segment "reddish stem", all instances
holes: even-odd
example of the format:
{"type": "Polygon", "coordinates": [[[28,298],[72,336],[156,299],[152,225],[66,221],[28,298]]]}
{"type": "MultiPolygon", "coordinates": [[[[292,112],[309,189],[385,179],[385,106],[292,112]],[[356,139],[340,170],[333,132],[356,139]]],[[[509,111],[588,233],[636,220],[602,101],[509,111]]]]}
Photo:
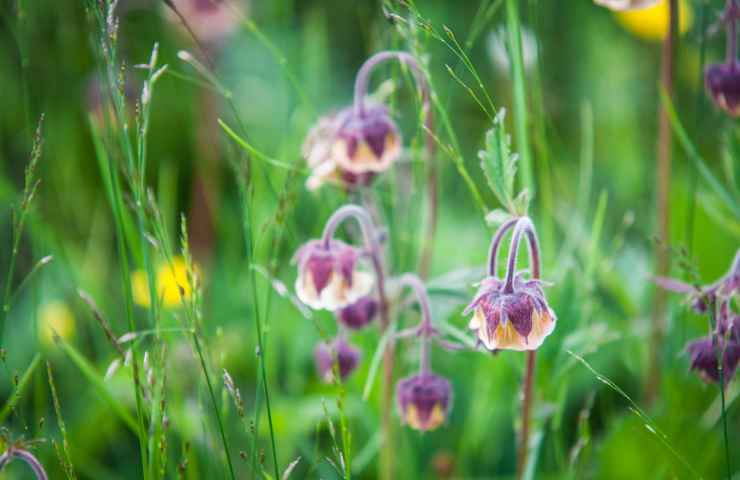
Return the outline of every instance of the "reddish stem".
{"type": "MultiPolygon", "coordinates": [[[[667,276],[669,268],[669,260],[668,251],[661,243],[669,244],[670,238],[670,205],[669,201],[670,189],[672,142],[670,120],[665,106],[661,106],[659,113],[659,127],[657,149],[656,187],[657,191],[656,205],[657,209],[658,236],[660,241],[656,246],[657,267],[656,276],[667,276]]],[[[645,397],[648,404],[652,403],[656,396],[661,377],[660,364],[662,338],[665,327],[665,316],[667,297],[666,292],[658,288],[655,293],[650,342],[650,352],[647,382],[645,389],[645,397]]],[[[679,10],[678,0],[669,0],[669,32],[662,49],[661,86],[670,99],[673,95],[673,83],[675,54],[677,38],[679,10]]]]}
{"type": "Polygon", "coordinates": [[[528,456],[529,438],[531,419],[531,412],[533,400],[533,390],[534,374],[536,359],[536,350],[527,351],[526,372],[523,387],[522,425],[517,466],[517,478],[521,480],[524,476],[528,456]]]}

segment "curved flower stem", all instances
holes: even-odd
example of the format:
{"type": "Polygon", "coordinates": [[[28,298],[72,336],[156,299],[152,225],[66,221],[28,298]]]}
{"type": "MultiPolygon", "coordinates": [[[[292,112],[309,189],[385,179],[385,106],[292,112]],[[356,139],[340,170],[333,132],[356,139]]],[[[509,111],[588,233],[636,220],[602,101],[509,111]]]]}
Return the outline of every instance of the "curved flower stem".
{"type": "Polygon", "coordinates": [[[532,271],[532,279],[539,279],[541,270],[539,248],[536,232],[532,223],[528,217],[520,217],[516,222],[512,236],[507,265],[506,277],[505,278],[504,292],[509,293],[513,293],[513,285],[516,271],[516,267],[519,245],[521,241],[521,237],[524,232],[527,236],[530,260],[529,264],[532,271]]]}
{"type": "Polygon", "coordinates": [[[419,334],[421,338],[420,359],[420,374],[423,375],[429,374],[431,370],[430,366],[431,362],[430,349],[431,339],[434,334],[434,330],[432,326],[430,303],[427,291],[425,286],[419,277],[410,273],[405,273],[399,279],[399,283],[403,286],[408,286],[414,291],[417,301],[421,308],[421,321],[419,327],[419,334]]]}
{"type": "MultiPolygon", "coordinates": [[[[380,309],[380,320],[381,334],[385,333],[390,324],[389,311],[387,297],[385,290],[385,275],[382,257],[382,253],[375,226],[370,215],[367,210],[357,205],[350,204],[339,208],[327,221],[322,237],[322,241],[325,247],[328,247],[338,227],[347,219],[354,218],[360,225],[363,235],[365,246],[368,252],[376,277],[380,309]]],[[[391,416],[392,406],[393,380],[393,345],[391,341],[387,346],[383,354],[384,387],[382,409],[383,446],[381,458],[381,478],[389,479],[393,477],[392,473],[394,452],[392,444],[392,420],[391,416]]]]}
{"type": "Polygon", "coordinates": [[[425,143],[425,154],[428,167],[427,180],[427,189],[429,216],[428,224],[419,264],[419,271],[422,278],[426,277],[430,268],[437,225],[438,197],[437,176],[437,168],[435,160],[436,143],[433,137],[434,121],[431,103],[430,90],[426,72],[422,69],[418,60],[412,55],[406,52],[396,51],[383,51],[371,56],[361,67],[356,77],[354,89],[354,107],[356,115],[361,116],[365,115],[365,100],[367,93],[370,75],[375,68],[386,61],[396,60],[410,68],[414,76],[417,86],[422,96],[422,109],[424,117],[425,143]]]}
{"type": "Polygon", "coordinates": [[[48,480],[48,477],[43,467],[33,454],[24,449],[10,446],[0,457],[0,471],[2,471],[4,467],[14,459],[18,459],[24,461],[31,469],[34,473],[37,480],[48,480]]]}
{"type": "MultiPolygon", "coordinates": [[[[501,239],[508,229],[514,226],[508,258],[504,289],[508,293],[512,293],[519,245],[523,234],[527,236],[529,255],[529,262],[533,279],[540,279],[541,271],[541,260],[538,241],[535,228],[529,217],[522,217],[510,221],[503,225],[493,238],[490,255],[494,258],[489,258],[489,271],[495,272],[496,265],[495,258],[501,239]]],[[[517,478],[522,480],[526,466],[528,454],[534,384],[534,374],[536,362],[536,350],[527,351],[526,369],[523,386],[522,417],[522,425],[518,451],[517,466],[517,478]]]]}
{"type": "Polygon", "coordinates": [[[498,251],[503,238],[509,229],[511,229],[517,222],[519,218],[513,218],[501,225],[493,237],[491,243],[489,250],[488,265],[488,272],[489,276],[496,277],[498,251]]]}

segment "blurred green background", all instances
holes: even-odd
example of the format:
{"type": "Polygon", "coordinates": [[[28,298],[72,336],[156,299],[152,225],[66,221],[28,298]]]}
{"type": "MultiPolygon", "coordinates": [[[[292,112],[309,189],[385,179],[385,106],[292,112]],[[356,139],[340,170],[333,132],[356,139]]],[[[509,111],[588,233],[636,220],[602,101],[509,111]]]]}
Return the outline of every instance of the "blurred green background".
{"type": "MultiPolygon", "coordinates": [[[[683,348],[687,340],[707,333],[706,319],[687,312],[678,296],[670,296],[658,399],[649,406],[644,401],[656,242],[655,175],[660,43],[625,27],[613,13],[586,0],[520,2],[523,25],[537,51],[527,72],[531,134],[539,189],[531,208],[541,236],[549,300],[560,320],[540,351],[537,375],[535,478],[720,478],[724,472],[718,389],[689,372],[683,348]],[[567,353],[578,353],[643,407],[667,437],[663,443],[631,410],[628,402],[567,353]]],[[[446,108],[466,165],[489,208],[497,207],[478,165],[477,153],[492,122],[468,93],[446,70],[449,65],[468,86],[476,83],[451,49],[418,27],[404,1],[256,0],[241,6],[248,20],[207,50],[217,78],[232,95],[233,109],[177,52],[203,53],[159,1],[120,0],[119,54],[137,94],[145,76],[132,66],[147,62],[154,43],[159,42],[159,64],[169,65],[153,96],[146,183],[155,193],[175,248],[181,212],[188,220],[193,251],[203,282],[203,337],[239,479],[250,477],[251,438],[249,422],[241,422],[219,380],[226,367],[243,394],[249,420],[259,395],[256,340],[238,190],[228,159],[239,149],[215,122],[218,117],[234,128],[237,114],[251,145],[272,159],[302,166],[297,175],[258,158],[252,224],[258,235],[256,261],[292,290],[296,272],[289,259],[300,244],[318,235],[331,212],[354,197],[332,187],[308,193],[300,146],[317,117],[351,102],[354,74],[367,56],[384,49],[410,50],[426,59],[436,95],[446,108]]],[[[100,379],[116,355],[77,289],[90,293],[118,336],[128,332],[111,209],[102,183],[90,127],[91,87],[100,66],[94,47],[99,36],[83,2],[1,1],[0,6],[0,271],[4,282],[11,255],[12,210],[18,206],[37,119],[45,113],[39,189],[22,237],[12,285],[18,286],[44,255],[54,256],[14,296],[6,319],[0,402],[4,406],[37,352],[43,359],[3,424],[9,438],[46,439],[34,449],[54,479],[64,475],[50,440],[60,438],[43,360],[52,366],[73,463],[80,478],[140,478],[137,438],[112,410],[111,403],[48,334],[49,323],[88,361],[100,379]]],[[[523,355],[433,351],[434,370],[453,381],[454,405],[446,426],[423,435],[399,425],[396,429],[396,478],[513,478],[516,464],[515,433],[523,355]]],[[[317,311],[309,321],[283,296],[263,302],[266,361],[280,470],[301,456],[292,478],[340,478],[326,457],[334,459],[326,415],[336,421],[337,387],[321,384],[314,370],[312,352],[322,330],[335,331],[332,315],[317,311]]],[[[448,154],[439,150],[440,216],[430,283],[436,321],[465,332],[464,296],[439,293],[452,284],[472,295],[492,232],[448,154]]],[[[166,336],[167,478],[177,478],[178,464],[188,457],[185,478],[226,477],[220,441],[198,364],[185,335],[166,336]]],[[[391,106],[413,160],[386,174],[372,186],[389,232],[392,269],[397,273],[415,269],[423,233],[424,171],[418,160],[423,141],[416,100],[407,74],[393,64],[374,76],[373,85],[392,79],[391,106]]],[[[685,248],[705,284],[725,273],[740,242],[740,224],[698,174],[676,143],[671,181],[671,253],[674,277],[687,278],[678,253],[685,248]]],[[[687,2],[693,13],[677,53],[675,101],[679,116],[709,167],[737,198],[737,124],[717,110],[703,92],[700,48],[702,27],[714,22],[723,2],[687,2]]],[[[419,0],[411,5],[440,33],[447,26],[468,52],[494,104],[511,112],[512,88],[501,37],[506,25],[502,2],[419,0]]],[[[376,478],[380,443],[380,389],[377,378],[368,402],[361,397],[380,334],[373,328],[352,336],[364,353],[362,365],[345,384],[347,414],[352,437],[353,471],[358,478],[376,478]]],[[[735,381],[728,390],[727,416],[734,473],[740,471],[740,415],[735,381]]],[[[129,371],[124,368],[103,384],[115,403],[135,414],[129,371]]],[[[401,342],[396,353],[396,379],[416,370],[413,344],[401,342]]],[[[256,441],[270,472],[271,452],[266,420],[262,414],[256,441]]],[[[723,58],[723,34],[706,37],[706,62],[723,58]]],[[[0,478],[31,478],[22,465],[12,464],[0,478]]],[[[146,308],[136,306],[137,324],[148,329],[146,308]]],[[[172,326],[183,313],[174,307],[163,314],[172,326]]],[[[259,275],[259,299],[272,287],[259,275]]],[[[133,257],[132,270],[144,268],[140,258],[133,257]]],[[[451,142],[440,126],[441,142],[451,142]]]]}

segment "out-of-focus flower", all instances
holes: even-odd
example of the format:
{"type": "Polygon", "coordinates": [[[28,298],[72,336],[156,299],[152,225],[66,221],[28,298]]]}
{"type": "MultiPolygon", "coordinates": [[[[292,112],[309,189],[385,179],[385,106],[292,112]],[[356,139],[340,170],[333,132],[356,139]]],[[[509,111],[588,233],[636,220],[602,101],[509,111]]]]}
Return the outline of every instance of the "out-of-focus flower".
{"type": "Polygon", "coordinates": [[[685,348],[691,359],[691,369],[696,371],[707,382],[718,383],[720,379],[719,374],[719,357],[723,358],[723,374],[724,386],[732,380],[740,360],[740,317],[734,316],[729,332],[721,333],[714,340],[712,335],[689,342],[685,348]]]}
{"type": "MultiPolygon", "coordinates": [[[[158,297],[160,298],[164,307],[168,308],[172,308],[180,306],[183,299],[188,300],[191,298],[193,286],[191,285],[185,260],[181,257],[177,256],[172,259],[171,263],[164,263],[160,265],[156,273],[156,289],[158,297]]],[[[147,274],[144,270],[138,270],[132,273],[132,287],[134,300],[136,304],[147,308],[151,306],[151,302],[147,274]]]]}
{"type": "Polygon", "coordinates": [[[310,190],[315,190],[327,182],[339,184],[348,189],[369,185],[376,174],[388,169],[401,154],[401,139],[398,129],[384,106],[377,104],[367,104],[363,112],[357,111],[354,106],[348,107],[335,114],[322,117],[309,132],[303,146],[303,154],[311,170],[307,185],[310,190]]]}
{"type": "Polygon", "coordinates": [[[314,352],[314,357],[318,375],[324,382],[331,383],[334,379],[334,367],[335,359],[338,364],[338,369],[341,379],[344,380],[354,371],[359,363],[361,356],[360,350],[351,345],[344,338],[338,338],[330,344],[322,342],[317,345],[314,352]]]}
{"type": "Polygon", "coordinates": [[[737,24],[740,19],[740,7],[735,0],[728,1],[727,6],[722,16],[722,22],[726,28],[727,41],[726,62],[707,66],[705,73],[705,81],[706,87],[716,105],[733,117],[740,117],[740,62],[737,58],[737,24]]]}
{"type": "MultiPolygon", "coordinates": [[[[510,72],[510,63],[507,45],[508,42],[506,29],[501,28],[488,34],[486,44],[488,53],[494,64],[498,69],[507,74],[510,72]]],[[[523,62],[525,70],[531,70],[536,64],[538,56],[538,46],[536,36],[528,29],[522,26],[521,33],[521,42],[523,62]]]]}
{"type": "MultiPolygon", "coordinates": [[[[664,277],[654,277],[653,279],[657,285],[666,290],[673,292],[687,295],[687,301],[695,312],[699,314],[705,314],[709,306],[718,301],[720,306],[720,317],[728,315],[729,313],[727,308],[729,304],[728,300],[740,293],[740,248],[736,253],[732,265],[726,274],[713,283],[702,286],[689,284],[676,279],[664,277]]],[[[718,325],[721,326],[727,319],[720,318],[718,325]]]]}
{"type": "Polygon", "coordinates": [[[336,315],[339,322],[349,329],[356,330],[363,328],[372,322],[378,314],[379,308],[379,302],[371,296],[366,296],[345,307],[338,310],[336,315]]]}
{"type": "Polygon", "coordinates": [[[65,340],[70,340],[75,337],[76,329],[76,324],[74,316],[65,303],[55,300],[44,304],[40,309],[38,316],[38,332],[39,338],[42,344],[49,347],[54,345],[54,339],[56,335],[65,340]]]}
{"type": "Polygon", "coordinates": [[[302,302],[315,309],[325,309],[333,311],[346,306],[358,300],[369,293],[373,285],[373,274],[360,270],[358,263],[361,253],[358,249],[338,240],[331,240],[327,242],[320,240],[312,240],[301,247],[295,254],[294,261],[298,266],[298,274],[295,286],[296,294],[302,302]]]}
{"type": "Polygon", "coordinates": [[[165,0],[165,12],[167,18],[182,29],[184,34],[188,34],[187,30],[190,29],[200,42],[209,45],[221,43],[239,26],[240,18],[244,14],[242,6],[244,2],[236,2],[225,0],[165,0]],[[172,3],[183,18],[180,18],[166,3],[172,3]],[[187,23],[187,27],[182,25],[183,19],[187,23]]]}
{"type": "Polygon", "coordinates": [[[444,423],[452,402],[452,389],[449,381],[443,377],[430,373],[424,373],[405,378],[399,381],[396,388],[396,396],[398,408],[403,422],[416,430],[425,431],[434,430],[444,423]]]}
{"type": "MultiPolygon", "coordinates": [[[[661,0],[653,5],[642,8],[629,10],[617,11],[614,13],[619,24],[634,35],[649,41],[659,41],[663,39],[668,35],[669,27],[669,4],[668,0],[661,0]]],[[[693,14],[690,6],[686,0],[679,0],[679,32],[683,34],[690,28],[693,20],[693,14]]]]}
{"type": "Polygon", "coordinates": [[[473,301],[465,310],[464,315],[474,312],[468,328],[475,331],[480,342],[489,350],[507,349],[520,351],[537,349],[554,329],[556,321],[556,316],[547,303],[540,280],[523,280],[521,274],[517,274],[514,279],[512,292],[507,292],[504,283],[496,278],[490,277],[483,280],[473,301]]]}
{"type": "Polygon", "coordinates": [[[595,4],[606,7],[612,10],[619,11],[623,11],[641,9],[657,4],[660,0],[594,0],[595,4]]]}

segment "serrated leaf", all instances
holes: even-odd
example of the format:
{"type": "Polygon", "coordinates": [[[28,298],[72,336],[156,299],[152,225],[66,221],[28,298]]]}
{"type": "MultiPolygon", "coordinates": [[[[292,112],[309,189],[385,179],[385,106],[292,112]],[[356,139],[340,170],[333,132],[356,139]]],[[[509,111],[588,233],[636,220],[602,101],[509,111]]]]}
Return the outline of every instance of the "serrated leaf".
{"type": "Polygon", "coordinates": [[[489,187],[502,205],[509,210],[513,210],[514,192],[514,183],[516,172],[517,155],[511,152],[511,137],[506,132],[504,126],[505,110],[501,109],[495,117],[493,127],[486,132],[485,143],[485,150],[479,151],[480,164],[488,183],[489,187]]]}

